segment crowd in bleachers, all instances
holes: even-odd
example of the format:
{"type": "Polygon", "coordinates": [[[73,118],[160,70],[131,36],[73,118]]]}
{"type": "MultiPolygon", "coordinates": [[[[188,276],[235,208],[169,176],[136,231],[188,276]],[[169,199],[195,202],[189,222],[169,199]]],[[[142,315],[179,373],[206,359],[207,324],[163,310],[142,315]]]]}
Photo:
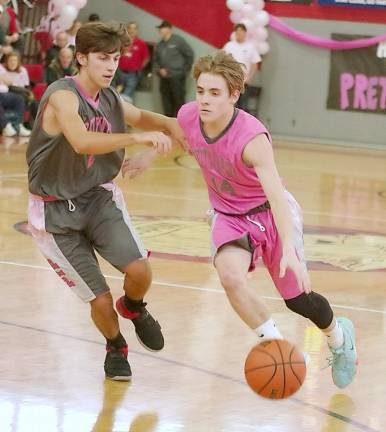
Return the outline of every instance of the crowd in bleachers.
{"type": "MultiPolygon", "coordinates": [[[[49,33],[36,32],[35,36],[39,46],[39,61],[31,64],[22,62],[23,48],[23,39],[22,32],[13,8],[7,6],[8,0],[0,0],[0,133],[4,136],[11,137],[16,136],[29,137],[37,111],[39,101],[48,85],[58,79],[76,74],[77,70],[74,58],[75,39],[76,33],[82,23],[77,18],[68,30],[58,32],[52,41],[49,33]]],[[[100,17],[96,14],[91,14],[88,21],[97,21],[100,17]]]]}
{"type": "MultiPolygon", "coordinates": [[[[38,60],[34,63],[23,64],[23,34],[13,9],[7,6],[10,0],[0,0],[0,133],[4,136],[10,137],[18,135],[25,137],[30,135],[36,114],[39,101],[48,85],[61,78],[78,73],[74,56],[76,31],[83,25],[79,19],[75,19],[69,29],[58,31],[53,39],[49,31],[38,28],[34,30],[33,36],[38,45],[38,60]]],[[[118,69],[112,84],[126,101],[132,102],[135,90],[144,74],[151,76],[153,69],[159,77],[160,90],[164,113],[169,116],[175,116],[179,108],[185,102],[186,84],[186,77],[193,63],[193,51],[183,38],[174,34],[171,23],[163,20],[158,27],[161,39],[154,49],[139,37],[137,22],[127,22],[127,28],[132,40],[131,47],[121,56],[118,69]]],[[[99,21],[100,17],[96,14],[91,14],[87,21],[99,21]]]]}

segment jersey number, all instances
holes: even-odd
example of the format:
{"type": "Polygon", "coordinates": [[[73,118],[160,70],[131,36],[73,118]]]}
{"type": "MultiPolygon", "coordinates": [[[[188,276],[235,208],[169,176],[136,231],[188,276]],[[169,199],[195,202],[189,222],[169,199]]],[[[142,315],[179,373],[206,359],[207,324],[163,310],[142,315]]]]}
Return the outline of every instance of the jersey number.
{"type": "Polygon", "coordinates": [[[225,179],[221,180],[216,180],[216,178],[215,177],[211,177],[211,181],[214,189],[220,194],[223,193],[227,193],[233,196],[237,195],[236,194],[233,188],[230,183],[226,180],[225,179]]]}

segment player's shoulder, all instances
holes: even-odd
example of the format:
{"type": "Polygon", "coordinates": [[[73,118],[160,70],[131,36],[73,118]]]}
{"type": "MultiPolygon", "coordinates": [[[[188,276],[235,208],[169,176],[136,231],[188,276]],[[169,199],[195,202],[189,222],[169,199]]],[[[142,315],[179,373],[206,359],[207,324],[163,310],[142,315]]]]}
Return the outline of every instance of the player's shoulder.
{"type": "Polygon", "coordinates": [[[177,115],[177,119],[180,121],[189,120],[197,117],[198,115],[198,111],[197,102],[193,101],[185,104],[180,108],[177,115]]]}
{"type": "Polygon", "coordinates": [[[68,78],[62,78],[50,84],[45,91],[42,98],[46,100],[50,103],[51,102],[62,104],[66,104],[68,102],[79,100],[78,99],[76,91],[73,81],[68,78]]]}
{"type": "Polygon", "coordinates": [[[262,121],[258,119],[258,118],[247,112],[241,109],[238,109],[238,117],[241,121],[244,124],[248,124],[253,125],[259,127],[266,128],[262,121]]]}
{"type": "Polygon", "coordinates": [[[246,136],[250,139],[261,134],[265,134],[271,142],[271,137],[269,132],[267,128],[261,120],[243,110],[239,109],[238,111],[237,124],[237,130],[240,135],[246,136]]]}

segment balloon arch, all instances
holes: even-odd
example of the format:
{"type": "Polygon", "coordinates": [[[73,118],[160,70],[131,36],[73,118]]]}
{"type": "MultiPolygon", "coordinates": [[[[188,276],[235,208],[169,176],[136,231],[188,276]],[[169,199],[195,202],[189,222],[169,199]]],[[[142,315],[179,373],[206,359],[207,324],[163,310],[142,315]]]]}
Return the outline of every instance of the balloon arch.
{"type": "MultiPolygon", "coordinates": [[[[269,22],[269,14],[264,10],[265,4],[264,0],[227,0],[226,3],[227,7],[231,10],[230,15],[230,19],[234,24],[241,23],[245,25],[247,29],[247,37],[255,46],[260,55],[268,54],[269,48],[267,40],[268,36],[268,32],[266,28],[269,22]]],[[[235,36],[231,36],[232,39],[235,36]]]]}
{"type": "Polygon", "coordinates": [[[66,30],[70,28],[77,17],[80,9],[81,9],[87,4],[87,0],[49,0],[48,4],[47,15],[42,18],[38,27],[38,31],[44,31],[49,32],[54,37],[58,32],[66,30]]]}

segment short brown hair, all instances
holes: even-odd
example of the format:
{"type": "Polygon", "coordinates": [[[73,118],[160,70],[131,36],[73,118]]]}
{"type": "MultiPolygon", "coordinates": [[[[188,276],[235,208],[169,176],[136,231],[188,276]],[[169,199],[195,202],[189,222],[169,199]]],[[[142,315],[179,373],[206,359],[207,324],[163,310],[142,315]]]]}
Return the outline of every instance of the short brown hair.
{"type": "Polygon", "coordinates": [[[227,53],[224,51],[219,51],[211,55],[200,57],[194,65],[193,70],[193,78],[197,81],[201,73],[208,73],[220,75],[224,78],[227,84],[230,94],[232,94],[236,91],[244,92],[245,68],[243,64],[236,61],[232,55],[227,53]]]}
{"type": "Polygon", "coordinates": [[[246,26],[242,23],[239,23],[234,26],[234,31],[237,31],[239,29],[244,30],[242,31],[247,32],[247,30],[246,26]]]}
{"type": "Polygon", "coordinates": [[[92,52],[99,52],[112,53],[118,51],[122,53],[131,44],[131,39],[125,26],[120,23],[107,23],[97,21],[93,22],[89,22],[82,25],[77,32],[75,42],[75,54],[78,52],[86,55],[92,52]]]}

